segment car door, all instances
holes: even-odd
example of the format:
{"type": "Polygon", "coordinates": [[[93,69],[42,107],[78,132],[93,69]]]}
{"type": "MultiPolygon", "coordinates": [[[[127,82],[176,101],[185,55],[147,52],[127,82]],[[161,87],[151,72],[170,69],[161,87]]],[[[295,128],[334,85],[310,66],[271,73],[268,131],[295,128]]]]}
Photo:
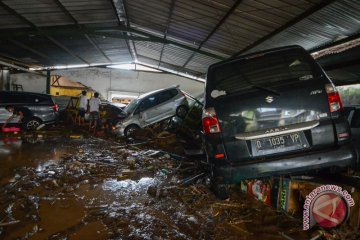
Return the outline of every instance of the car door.
{"type": "Polygon", "coordinates": [[[167,90],[159,93],[158,96],[158,104],[157,108],[158,108],[159,115],[158,115],[160,119],[164,119],[173,116],[175,112],[175,101],[174,103],[173,98],[176,94],[174,96],[173,90],[175,89],[170,89],[172,90],[167,90]]]}
{"type": "Polygon", "coordinates": [[[139,106],[139,120],[142,126],[145,126],[153,123],[157,121],[158,118],[159,120],[159,112],[157,107],[158,103],[158,96],[157,94],[153,94],[143,99],[139,106]]]}

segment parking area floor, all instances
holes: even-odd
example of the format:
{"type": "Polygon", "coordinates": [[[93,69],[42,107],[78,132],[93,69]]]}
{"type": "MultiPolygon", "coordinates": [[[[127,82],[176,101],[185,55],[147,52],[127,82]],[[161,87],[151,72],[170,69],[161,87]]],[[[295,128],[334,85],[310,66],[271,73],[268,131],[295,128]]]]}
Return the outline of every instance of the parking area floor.
{"type": "MultiPolygon", "coordinates": [[[[302,218],[293,217],[278,211],[235,190],[227,201],[217,200],[206,184],[206,167],[201,160],[190,160],[171,153],[138,144],[128,144],[80,133],[65,133],[61,131],[56,131],[51,134],[36,134],[32,136],[1,136],[0,145],[0,239],[268,239],[322,239],[321,229],[315,228],[309,231],[302,231],[302,218]]],[[[345,229],[340,233],[348,239],[359,239],[345,229]]]]}

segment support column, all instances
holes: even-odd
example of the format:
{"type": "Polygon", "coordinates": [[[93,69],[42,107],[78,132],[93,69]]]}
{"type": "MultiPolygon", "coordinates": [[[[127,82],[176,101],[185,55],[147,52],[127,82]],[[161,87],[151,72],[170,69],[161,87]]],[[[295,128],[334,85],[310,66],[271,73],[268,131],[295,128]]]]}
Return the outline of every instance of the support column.
{"type": "Polygon", "coordinates": [[[3,85],[4,84],[3,77],[3,71],[4,70],[0,69],[0,91],[3,91],[4,90],[3,85]]]}
{"type": "Polygon", "coordinates": [[[47,70],[47,74],[46,87],[46,93],[49,94],[50,94],[50,90],[51,80],[51,74],[50,76],[51,71],[49,70],[47,70]]]}
{"type": "Polygon", "coordinates": [[[0,69],[0,92],[1,90],[5,90],[9,91],[10,89],[10,70],[8,68],[4,67],[5,68],[0,69]]]}

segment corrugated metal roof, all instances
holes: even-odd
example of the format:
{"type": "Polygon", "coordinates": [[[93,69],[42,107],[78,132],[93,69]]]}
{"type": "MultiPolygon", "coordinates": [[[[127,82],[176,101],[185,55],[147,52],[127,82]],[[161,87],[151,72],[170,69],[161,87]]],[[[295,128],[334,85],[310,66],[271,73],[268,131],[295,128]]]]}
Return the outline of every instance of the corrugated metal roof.
{"type": "Polygon", "coordinates": [[[98,23],[117,23],[117,19],[115,11],[111,5],[111,1],[95,0],[87,1],[89,0],[60,0],[63,5],[69,12],[78,22],[79,24],[98,23]]]}
{"type": "Polygon", "coordinates": [[[216,59],[206,56],[199,54],[195,54],[191,61],[187,64],[187,68],[188,68],[199,73],[206,73],[207,71],[208,66],[215,63],[219,61],[220,60],[216,59]]]}
{"type": "Polygon", "coordinates": [[[300,45],[309,50],[335,41],[341,38],[353,35],[360,32],[360,2],[352,0],[340,0],[342,1],[337,1],[325,8],[318,11],[307,18],[292,26],[275,36],[247,52],[252,52],[270,48],[295,44],[300,45]]]}
{"type": "Polygon", "coordinates": [[[164,46],[163,54],[161,60],[163,62],[179,66],[183,66],[186,62],[189,57],[191,56],[192,52],[192,51],[175,46],[169,44],[164,46]]]}
{"type": "Polygon", "coordinates": [[[121,39],[105,37],[97,36],[92,36],[92,38],[98,46],[113,63],[132,62],[132,58],[125,40],[121,39]]]}
{"type": "Polygon", "coordinates": [[[43,1],[35,0],[29,0],[25,1],[21,0],[4,0],[2,2],[19,14],[37,26],[65,25],[73,23],[71,19],[62,11],[54,1],[48,0],[41,0],[43,1]]]}
{"type": "Polygon", "coordinates": [[[137,61],[178,72],[189,73],[203,77],[210,64],[237,55],[264,49],[287,45],[298,44],[308,49],[313,49],[356,34],[360,33],[360,1],[354,0],[236,0],[133,0],[129,1],[119,0],[2,0],[0,4],[0,57],[22,61],[26,65],[40,64],[44,66],[51,66],[55,64],[101,64],[137,61]]]}
{"type": "Polygon", "coordinates": [[[139,41],[135,43],[135,47],[138,54],[142,56],[154,59],[159,59],[162,47],[162,44],[158,43],[148,42],[143,42],[139,41]]]}

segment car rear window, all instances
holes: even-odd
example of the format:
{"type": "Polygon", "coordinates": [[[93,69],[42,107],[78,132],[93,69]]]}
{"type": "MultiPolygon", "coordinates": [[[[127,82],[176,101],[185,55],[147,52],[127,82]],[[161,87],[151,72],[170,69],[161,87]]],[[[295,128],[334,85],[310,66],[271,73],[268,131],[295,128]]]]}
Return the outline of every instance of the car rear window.
{"type": "Polygon", "coordinates": [[[274,87],[286,84],[291,84],[302,81],[304,82],[309,81],[320,76],[321,72],[320,70],[307,53],[300,49],[291,49],[291,51],[286,51],[272,52],[265,54],[252,56],[217,66],[209,71],[207,92],[214,90],[225,91],[227,94],[242,91],[251,88],[255,85],[265,87],[274,87]]]}

